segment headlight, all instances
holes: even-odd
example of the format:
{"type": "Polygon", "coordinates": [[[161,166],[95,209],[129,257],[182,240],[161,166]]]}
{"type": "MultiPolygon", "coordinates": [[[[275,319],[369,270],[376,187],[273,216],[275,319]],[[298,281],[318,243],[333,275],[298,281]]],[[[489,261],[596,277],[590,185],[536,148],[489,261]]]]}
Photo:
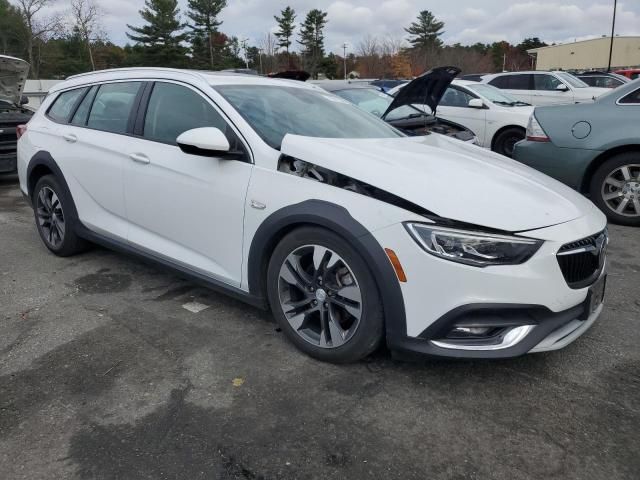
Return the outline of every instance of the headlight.
{"type": "Polygon", "coordinates": [[[496,265],[512,265],[524,263],[539,249],[543,242],[539,240],[510,236],[497,235],[479,232],[461,230],[420,223],[405,223],[405,227],[418,244],[429,253],[440,258],[469,265],[481,267],[496,265]]]}

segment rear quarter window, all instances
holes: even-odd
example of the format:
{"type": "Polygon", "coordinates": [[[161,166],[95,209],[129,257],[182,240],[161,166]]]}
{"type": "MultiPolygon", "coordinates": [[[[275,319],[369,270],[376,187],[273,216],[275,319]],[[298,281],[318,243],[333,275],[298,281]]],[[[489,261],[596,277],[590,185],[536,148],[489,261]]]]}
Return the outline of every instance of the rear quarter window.
{"type": "Polygon", "coordinates": [[[47,115],[56,122],[67,123],[77,103],[87,90],[87,88],[85,87],[64,92],[59,95],[54,101],[52,105],[48,110],[47,115]]]}
{"type": "Polygon", "coordinates": [[[619,102],[621,104],[640,104],[640,89],[638,89],[633,92],[620,99],[619,102]]]}

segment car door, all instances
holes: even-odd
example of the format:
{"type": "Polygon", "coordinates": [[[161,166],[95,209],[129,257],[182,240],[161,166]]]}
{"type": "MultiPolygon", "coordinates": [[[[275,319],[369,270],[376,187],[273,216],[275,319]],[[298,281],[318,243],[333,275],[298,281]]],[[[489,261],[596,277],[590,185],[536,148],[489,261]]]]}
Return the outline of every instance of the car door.
{"type": "Polygon", "coordinates": [[[69,123],[59,126],[58,133],[64,144],[64,169],[65,177],[75,201],[79,216],[84,225],[98,233],[125,241],[127,237],[128,224],[125,211],[123,181],[123,165],[129,137],[127,135],[133,119],[132,112],[142,90],[143,82],[127,82],[104,83],[86,89],[84,96],[76,107],[69,123]]]}
{"type": "Polygon", "coordinates": [[[469,101],[477,97],[466,90],[455,86],[449,86],[437,107],[437,116],[460,124],[471,130],[479,139],[481,146],[484,146],[486,134],[486,114],[487,110],[483,108],[475,108],[469,107],[469,101]]]}
{"type": "Polygon", "coordinates": [[[127,161],[124,173],[125,202],[130,226],[129,237],[130,244],[225,283],[239,287],[241,278],[243,217],[246,194],[252,170],[248,150],[240,140],[237,132],[213,103],[199,91],[187,85],[163,81],[158,81],[148,86],[135,127],[135,138],[126,148],[127,161]],[[245,152],[242,160],[210,157],[184,153],[177,145],[176,139],[182,132],[199,127],[217,127],[225,133],[233,149],[241,149],[245,152]]]}
{"type": "Polygon", "coordinates": [[[553,75],[545,73],[537,73],[533,75],[533,82],[534,90],[532,94],[532,104],[537,105],[544,105],[565,104],[574,102],[574,97],[573,92],[569,86],[553,75]],[[557,89],[562,86],[566,87],[566,91],[557,89]]]}

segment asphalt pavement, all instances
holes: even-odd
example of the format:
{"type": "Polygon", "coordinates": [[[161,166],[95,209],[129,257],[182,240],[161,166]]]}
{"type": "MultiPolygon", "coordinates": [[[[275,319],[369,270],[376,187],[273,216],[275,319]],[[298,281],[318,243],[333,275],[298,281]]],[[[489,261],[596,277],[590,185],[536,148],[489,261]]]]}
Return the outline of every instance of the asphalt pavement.
{"type": "Polygon", "coordinates": [[[442,479],[555,479],[604,480],[640,479],[640,229],[611,226],[610,267],[605,312],[592,329],[565,350],[498,361],[459,362],[426,360],[418,363],[396,362],[384,350],[362,362],[344,367],[320,363],[295,350],[278,330],[270,315],[191,283],[163,269],[98,247],[72,258],[58,258],[48,252],[37,236],[32,212],[22,198],[15,177],[0,177],[0,479],[442,479]]]}

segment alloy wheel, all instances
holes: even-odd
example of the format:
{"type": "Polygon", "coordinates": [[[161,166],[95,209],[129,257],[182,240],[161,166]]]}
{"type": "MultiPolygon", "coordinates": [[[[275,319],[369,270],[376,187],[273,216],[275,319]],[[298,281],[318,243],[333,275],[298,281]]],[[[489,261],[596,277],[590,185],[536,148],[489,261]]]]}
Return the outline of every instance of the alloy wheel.
{"type": "Polygon", "coordinates": [[[360,287],[353,271],[342,257],[335,252],[325,247],[317,245],[306,245],[298,248],[286,257],[280,269],[278,280],[278,292],[280,305],[289,324],[300,337],[315,346],[323,348],[338,348],[350,340],[359,326],[362,314],[362,297],[360,287]]]}
{"type": "Polygon", "coordinates": [[[628,217],[640,217],[640,164],[630,164],[621,166],[612,171],[604,180],[601,191],[602,198],[609,209],[617,214],[628,217]]]}
{"type": "Polygon", "coordinates": [[[65,228],[65,222],[63,208],[57,195],[49,186],[43,186],[38,194],[36,202],[36,212],[39,225],[43,236],[46,242],[53,248],[57,248],[64,242],[65,228]]]}

